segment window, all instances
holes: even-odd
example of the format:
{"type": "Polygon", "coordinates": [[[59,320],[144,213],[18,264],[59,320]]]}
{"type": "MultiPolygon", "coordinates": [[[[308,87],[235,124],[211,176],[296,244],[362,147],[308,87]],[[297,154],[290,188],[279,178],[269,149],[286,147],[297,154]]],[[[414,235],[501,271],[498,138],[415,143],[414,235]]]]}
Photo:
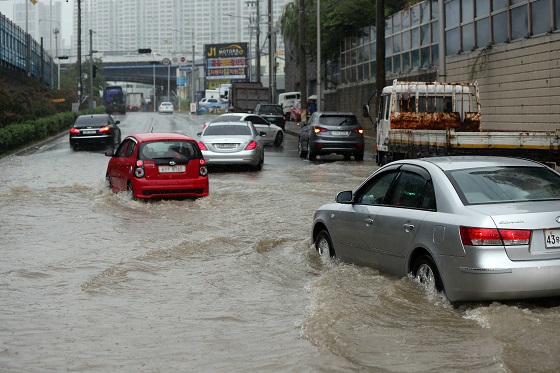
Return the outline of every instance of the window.
{"type": "Polygon", "coordinates": [[[382,175],[377,175],[368,182],[362,189],[357,192],[356,201],[357,204],[374,205],[384,204],[385,197],[388,193],[393,181],[398,174],[398,170],[393,170],[380,174],[382,175]]]}
{"type": "Polygon", "coordinates": [[[392,188],[389,204],[394,206],[412,208],[431,209],[435,209],[435,196],[431,180],[428,180],[421,175],[414,172],[404,171],[399,176],[395,184],[392,188]]]}

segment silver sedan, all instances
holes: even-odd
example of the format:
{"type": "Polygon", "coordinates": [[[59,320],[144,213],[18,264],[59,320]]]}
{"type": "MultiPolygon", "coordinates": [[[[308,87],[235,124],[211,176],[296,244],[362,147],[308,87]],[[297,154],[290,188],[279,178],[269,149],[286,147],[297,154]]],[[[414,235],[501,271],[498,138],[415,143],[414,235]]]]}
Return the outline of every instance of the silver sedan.
{"type": "Polygon", "coordinates": [[[204,157],[208,165],[247,165],[252,167],[257,170],[261,170],[264,162],[264,147],[262,137],[264,134],[257,131],[251,122],[241,122],[224,122],[208,123],[202,132],[198,133],[200,139],[198,143],[204,157]]]}
{"type": "Polygon", "coordinates": [[[342,261],[370,266],[389,274],[403,277],[411,273],[421,282],[444,292],[450,301],[495,300],[550,297],[560,296],[560,174],[548,167],[533,161],[509,158],[472,156],[468,157],[441,157],[396,161],[377,170],[355,191],[345,191],[338,194],[334,203],[324,205],[315,212],[312,231],[312,239],[320,255],[335,257],[342,261]]]}

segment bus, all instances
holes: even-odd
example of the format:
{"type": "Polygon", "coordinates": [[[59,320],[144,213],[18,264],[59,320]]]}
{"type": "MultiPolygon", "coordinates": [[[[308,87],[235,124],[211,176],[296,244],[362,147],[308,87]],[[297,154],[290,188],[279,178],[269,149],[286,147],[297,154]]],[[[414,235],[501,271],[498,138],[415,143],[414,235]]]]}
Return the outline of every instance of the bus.
{"type": "Polygon", "coordinates": [[[121,86],[105,86],[103,95],[105,108],[106,113],[111,114],[114,112],[124,115],[126,114],[126,108],[125,95],[121,86]]]}

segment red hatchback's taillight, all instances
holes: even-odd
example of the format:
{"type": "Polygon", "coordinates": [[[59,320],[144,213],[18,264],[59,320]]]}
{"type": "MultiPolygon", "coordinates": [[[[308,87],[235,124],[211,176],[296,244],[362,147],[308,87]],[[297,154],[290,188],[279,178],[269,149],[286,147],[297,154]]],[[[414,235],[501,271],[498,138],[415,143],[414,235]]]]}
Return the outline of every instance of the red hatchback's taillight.
{"type": "Polygon", "coordinates": [[[202,176],[206,176],[208,175],[208,171],[206,163],[204,159],[200,159],[199,162],[199,175],[202,176]]]}
{"type": "Polygon", "coordinates": [[[200,150],[207,150],[207,148],[203,142],[199,141],[198,144],[200,150]]]}
{"type": "Polygon", "coordinates": [[[71,128],[70,131],[71,134],[80,134],[80,130],[77,128],[71,128]]]}
{"type": "Polygon", "coordinates": [[[461,240],[464,245],[480,246],[501,245],[507,246],[518,245],[526,245],[530,244],[531,230],[500,229],[492,228],[483,228],[467,227],[461,226],[460,229],[461,240]]]}
{"type": "Polygon", "coordinates": [[[313,126],[312,129],[314,133],[325,132],[329,131],[326,128],[317,126],[313,126]]]}
{"type": "Polygon", "coordinates": [[[101,133],[111,132],[109,131],[111,130],[109,126],[105,126],[103,127],[98,131],[101,133]]]}
{"type": "Polygon", "coordinates": [[[135,169],[134,172],[135,177],[140,178],[144,177],[145,173],[144,168],[144,162],[141,160],[137,160],[135,165],[135,169]]]}
{"type": "Polygon", "coordinates": [[[246,147],[245,150],[252,150],[256,148],[257,147],[257,143],[255,141],[251,141],[246,147]]]}

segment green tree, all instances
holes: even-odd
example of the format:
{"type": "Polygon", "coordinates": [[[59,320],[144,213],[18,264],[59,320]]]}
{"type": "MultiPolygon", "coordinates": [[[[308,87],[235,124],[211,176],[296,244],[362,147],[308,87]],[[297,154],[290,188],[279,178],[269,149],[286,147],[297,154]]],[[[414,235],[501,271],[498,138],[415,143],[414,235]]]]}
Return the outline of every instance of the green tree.
{"type": "MultiPolygon", "coordinates": [[[[344,38],[354,35],[362,28],[376,24],[376,1],[370,0],[321,0],[321,60],[337,61],[340,56],[340,46],[344,38]]],[[[298,46],[300,45],[299,19],[300,8],[299,2],[296,0],[286,4],[279,22],[282,35],[291,47],[287,52],[288,55],[293,55],[299,63],[301,58],[298,46]]],[[[316,45],[317,41],[316,28],[316,14],[317,0],[305,0],[305,9],[306,51],[307,57],[316,58],[316,45]]],[[[386,17],[399,11],[412,4],[420,2],[420,0],[392,0],[386,2],[384,8],[386,17]]]]}

